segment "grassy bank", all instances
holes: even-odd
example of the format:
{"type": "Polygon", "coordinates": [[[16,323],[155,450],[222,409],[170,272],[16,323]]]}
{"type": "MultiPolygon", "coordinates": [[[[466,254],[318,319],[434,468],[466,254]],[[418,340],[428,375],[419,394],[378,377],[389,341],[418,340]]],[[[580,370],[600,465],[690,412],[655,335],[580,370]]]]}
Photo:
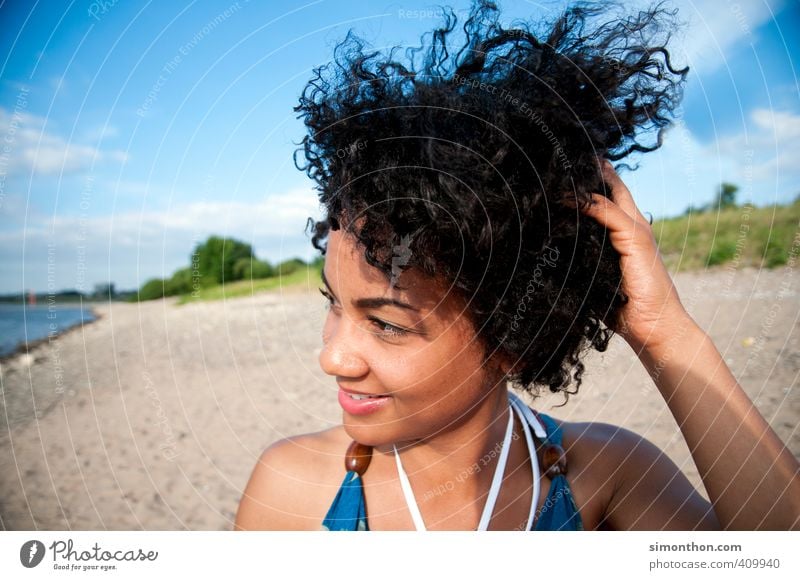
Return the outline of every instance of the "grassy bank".
{"type": "Polygon", "coordinates": [[[672,218],[654,222],[653,229],[666,265],[673,272],[694,270],[734,263],[739,267],[773,268],[784,265],[788,260],[794,237],[798,235],[800,224],[800,199],[789,205],[756,208],[748,205],[672,218]]]}
{"type": "Polygon", "coordinates": [[[272,290],[293,291],[304,289],[315,289],[321,285],[321,267],[311,267],[299,269],[287,275],[253,280],[242,280],[225,284],[201,289],[193,294],[182,295],[177,303],[182,304],[197,301],[202,301],[226,299],[249,296],[260,292],[272,290]]]}
{"type": "MultiPolygon", "coordinates": [[[[653,229],[664,261],[671,272],[683,272],[734,263],[739,267],[775,268],[786,264],[795,237],[800,231],[800,199],[791,205],[756,208],[746,205],[715,211],[696,213],[654,222],[653,229]]],[[[271,290],[290,291],[305,289],[312,290],[321,285],[321,264],[299,269],[286,276],[251,280],[244,280],[202,289],[195,293],[181,296],[178,303],[236,298],[271,290]]]]}

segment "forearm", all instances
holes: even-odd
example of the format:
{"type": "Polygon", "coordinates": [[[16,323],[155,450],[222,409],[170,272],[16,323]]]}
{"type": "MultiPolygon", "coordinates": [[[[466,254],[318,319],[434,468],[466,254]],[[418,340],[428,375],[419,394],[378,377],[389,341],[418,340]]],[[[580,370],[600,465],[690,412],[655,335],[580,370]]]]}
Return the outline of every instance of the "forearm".
{"type": "Polygon", "coordinates": [[[728,529],[797,529],[800,525],[800,465],[763,418],[737,382],[711,340],[701,328],[687,315],[668,339],[642,347],[632,345],[666,401],[685,438],[721,525],[728,529]]]}

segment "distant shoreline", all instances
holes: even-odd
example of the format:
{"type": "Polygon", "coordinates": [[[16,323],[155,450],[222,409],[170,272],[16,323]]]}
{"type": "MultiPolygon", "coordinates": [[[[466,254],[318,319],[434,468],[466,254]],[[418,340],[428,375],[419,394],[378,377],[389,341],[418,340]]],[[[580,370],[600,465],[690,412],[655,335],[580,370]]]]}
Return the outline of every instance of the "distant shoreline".
{"type": "Polygon", "coordinates": [[[105,304],[109,302],[91,302],[75,303],[81,305],[93,316],[92,320],[79,321],[72,325],[57,332],[53,332],[44,337],[25,342],[20,342],[12,352],[4,354],[0,354],[0,364],[7,363],[21,355],[28,354],[36,348],[86,325],[94,323],[104,317],[92,305],[105,304]]]}

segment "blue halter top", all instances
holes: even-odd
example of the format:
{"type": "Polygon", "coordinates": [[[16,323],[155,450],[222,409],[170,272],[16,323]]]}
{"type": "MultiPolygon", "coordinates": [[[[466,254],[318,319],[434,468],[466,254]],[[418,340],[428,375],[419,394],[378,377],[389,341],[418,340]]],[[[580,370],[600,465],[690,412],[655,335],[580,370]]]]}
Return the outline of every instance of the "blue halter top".
{"type": "MultiPolygon", "coordinates": [[[[348,471],[322,524],[322,531],[369,531],[362,481],[356,472],[348,471]]],[[[583,524],[566,478],[562,473],[552,478],[548,494],[543,506],[539,512],[530,531],[574,531],[583,530],[583,524]]],[[[552,418],[542,413],[536,413],[545,428],[546,436],[542,444],[552,444],[561,445],[562,435],[561,430],[552,418]]]]}

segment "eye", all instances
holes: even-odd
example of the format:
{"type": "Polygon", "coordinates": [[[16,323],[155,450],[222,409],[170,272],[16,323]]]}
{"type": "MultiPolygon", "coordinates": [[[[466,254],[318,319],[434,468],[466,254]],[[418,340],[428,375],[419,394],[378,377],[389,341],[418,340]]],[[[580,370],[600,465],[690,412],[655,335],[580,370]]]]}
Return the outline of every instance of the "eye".
{"type": "Polygon", "coordinates": [[[325,306],[326,309],[330,309],[334,304],[334,298],[325,290],[321,288],[319,288],[320,293],[327,299],[327,302],[325,306]]]}
{"type": "Polygon", "coordinates": [[[399,338],[407,335],[409,331],[388,323],[377,318],[369,317],[369,320],[380,330],[379,334],[386,337],[393,338],[399,338]]]}
{"type": "MultiPolygon", "coordinates": [[[[366,318],[379,330],[375,334],[383,338],[401,338],[412,332],[371,316],[366,318]]],[[[319,288],[319,292],[327,299],[326,309],[330,310],[335,307],[335,300],[333,296],[323,288],[319,288]]]]}

